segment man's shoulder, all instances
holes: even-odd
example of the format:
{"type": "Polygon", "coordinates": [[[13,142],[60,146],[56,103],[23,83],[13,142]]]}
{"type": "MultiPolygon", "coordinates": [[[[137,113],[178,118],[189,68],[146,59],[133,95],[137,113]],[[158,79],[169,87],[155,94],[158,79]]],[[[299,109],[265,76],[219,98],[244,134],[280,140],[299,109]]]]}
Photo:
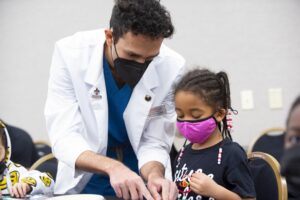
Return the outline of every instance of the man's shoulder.
{"type": "Polygon", "coordinates": [[[93,46],[99,44],[99,42],[103,41],[104,43],[105,38],[104,29],[95,29],[97,30],[92,30],[76,32],[75,34],[65,37],[57,41],[56,44],[57,46],[67,48],[79,49],[93,46]]]}
{"type": "Polygon", "coordinates": [[[182,55],[179,54],[179,53],[172,49],[167,46],[168,45],[162,44],[160,51],[160,55],[159,56],[165,60],[176,62],[184,63],[185,61],[185,60],[182,55]]]}
{"type": "Polygon", "coordinates": [[[165,75],[166,75],[172,79],[172,74],[178,76],[176,75],[181,74],[184,68],[185,64],[185,59],[178,53],[174,50],[168,47],[164,44],[162,44],[159,55],[156,62],[157,67],[156,68],[157,71],[160,71],[160,75],[164,77],[161,79],[165,79],[165,75]]]}

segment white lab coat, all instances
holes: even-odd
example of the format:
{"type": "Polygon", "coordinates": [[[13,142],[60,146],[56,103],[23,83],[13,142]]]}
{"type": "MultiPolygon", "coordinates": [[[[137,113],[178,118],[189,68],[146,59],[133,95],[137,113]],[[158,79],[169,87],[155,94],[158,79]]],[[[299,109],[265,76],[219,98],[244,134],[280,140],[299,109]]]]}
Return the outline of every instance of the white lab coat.
{"type": "MultiPolygon", "coordinates": [[[[51,66],[48,93],[45,109],[45,115],[48,132],[54,155],[58,158],[59,162],[55,190],[55,194],[66,194],[78,193],[82,190],[91,177],[91,173],[75,169],[75,161],[82,152],[90,150],[106,156],[108,132],[108,106],[102,62],[103,56],[103,46],[105,42],[104,29],[96,30],[77,33],[61,40],[56,43],[51,66]],[[97,87],[102,98],[95,98],[94,91],[97,87]]],[[[145,73],[134,89],[131,97],[123,115],[129,139],[138,159],[139,168],[149,161],[158,161],[166,167],[166,176],[171,178],[169,151],[174,138],[175,126],[175,113],[171,89],[174,82],[180,75],[183,70],[185,62],[181,56],[162,44],[159,55],[152,61],[145,73]],[[145,95],[151,96],[151,100],[146,102],[145,95]]]]}

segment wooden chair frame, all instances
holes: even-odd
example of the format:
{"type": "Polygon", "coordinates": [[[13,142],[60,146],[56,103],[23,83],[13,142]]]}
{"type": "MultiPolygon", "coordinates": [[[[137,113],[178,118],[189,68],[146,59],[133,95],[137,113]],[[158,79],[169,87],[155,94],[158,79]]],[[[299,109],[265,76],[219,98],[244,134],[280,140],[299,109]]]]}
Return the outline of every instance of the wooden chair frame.
{"type": "Polygon", "coordinates": [[[51,153],[49,154],[48,154],[44,156],[43,156],[36,161],[30,168],[29,170],[34,170],[38,168],[36,167],[38,167],[45,162],[54,158],[55,158],[53,154],[51,153]]]}
{"type": "Polygon", "coordinates": [[[51,147],[50,143],[46,141],[42,140],[41,140],[34,141],[34,144],[36,145],[43,144],[41,145],[46,145],[50,147],[51,147]]]}
{"type": "Polygon", "coordinates": [[[277,184],[278,194],[278,199],[281,200],[288,200],[288,193],[287,184],[285,178],[281,176],[280,171],[280,165],[276,159],[272,156],[269,154],[261,152],[253,152],[247,155],[249,160],[253,160],[259,158],[260,158],[267,162],[272,169],[275,175],[277,184]]]}

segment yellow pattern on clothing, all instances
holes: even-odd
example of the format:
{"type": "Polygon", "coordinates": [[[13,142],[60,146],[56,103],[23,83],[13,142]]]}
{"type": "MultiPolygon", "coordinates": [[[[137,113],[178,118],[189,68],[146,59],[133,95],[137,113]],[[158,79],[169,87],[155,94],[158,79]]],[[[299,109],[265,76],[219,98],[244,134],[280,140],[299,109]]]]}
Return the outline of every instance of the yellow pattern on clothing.
{"type": "Polygon", "coordinates": [[[51,179],[47,176],[40,176],[41,181],[43,182],[46,187],[49,187],[51,184],[51,179]]]}
{"type": "Polygon", "coordinates": [[[14,185],[14,184],[19,182],[20,173],[17,171],[12,171],[11,173],[10,171],[10,176],[11,184],[14,185]]]}
{"type": "Polygon", "coordinates": [[[32,186],[36,187],[37,183],[37,182],[34,178],[30,177],[26,177],[21,180],[23,183],[26,183],[32,186]]]}
{"type": "Polygon", "coordinates": [[[6,176],[3,176],[2,180],[0,182],[0,190],[3,190],[7,188],[7,183],[6,176]]]}

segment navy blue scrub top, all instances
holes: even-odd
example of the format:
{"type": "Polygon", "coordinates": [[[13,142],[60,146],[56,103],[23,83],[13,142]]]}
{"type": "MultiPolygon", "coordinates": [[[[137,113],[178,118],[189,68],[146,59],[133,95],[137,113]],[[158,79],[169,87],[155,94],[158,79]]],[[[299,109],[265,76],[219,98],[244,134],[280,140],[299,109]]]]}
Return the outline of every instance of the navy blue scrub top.
{"type": "MultiPolygon", "coordinates": [[[[103,64],[104,74],[106,86],[108,105],[108,118],[109,116],[108,124],[108,140],[107,157],[117,159],[116,150],[115,152],[114,147],[122,147],[123,151],[123,164],[130,168],[132,170],[138,173],[138,163],[137,158],[133,150],[129,140],[123,117],[124,110],[126,108],[132,93],[132,90],[128,84],[126,84],[120,88],[118,87],[116,82],[114,79],[105,56],[103,56],[103,64]]],[[[90,194],[97,194],[110,196],[114,196],[116,195],[113,189],[110,184],[109,177],[106,175],[94,174],[90,180],[85,187],[81,193],[90,194]]]]}

